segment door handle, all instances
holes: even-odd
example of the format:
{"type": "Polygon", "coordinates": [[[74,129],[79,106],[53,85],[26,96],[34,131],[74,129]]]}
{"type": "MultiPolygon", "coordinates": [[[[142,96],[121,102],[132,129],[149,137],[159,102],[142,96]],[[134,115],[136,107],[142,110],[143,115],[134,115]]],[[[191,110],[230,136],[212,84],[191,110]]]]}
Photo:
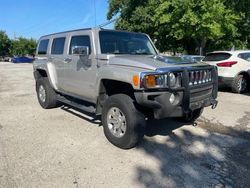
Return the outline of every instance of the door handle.
{"type": "Polygon", "coordinates": [[[73,60],[70,58],[65,58],[64,61],[65,63],[69,63],[73,60]]]}

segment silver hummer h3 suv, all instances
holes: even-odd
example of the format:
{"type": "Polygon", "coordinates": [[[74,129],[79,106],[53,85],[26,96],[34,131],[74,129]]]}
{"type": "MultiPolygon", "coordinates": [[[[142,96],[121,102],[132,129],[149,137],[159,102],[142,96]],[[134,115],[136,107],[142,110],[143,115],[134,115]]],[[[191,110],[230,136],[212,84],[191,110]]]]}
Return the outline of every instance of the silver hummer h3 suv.
{"type": "Polygon", "coordinates": [[[84,29],[58,33],[44,36],[39,39],[34,66],[34,75],[36,82],[36,89],[38,100],[41,106],[46,109],[56,107],[61,104],[65,104],[74,108],[90,113],[101,116],[104,133],[108,140],[113,144],[121,148],[126,149],[134,147],[144,136],[145,124],[146,117],[153,117],[157,119],[172,117],[179,117],[185,120],[192,121],[199,117],[204,107],[210,106],[215,107],[217,104],[217,71],[215,67],[202,63],[189,63],[175,57],[160,56],[149,37],[145,34],[121,31],[99,29],[84,29]]]}

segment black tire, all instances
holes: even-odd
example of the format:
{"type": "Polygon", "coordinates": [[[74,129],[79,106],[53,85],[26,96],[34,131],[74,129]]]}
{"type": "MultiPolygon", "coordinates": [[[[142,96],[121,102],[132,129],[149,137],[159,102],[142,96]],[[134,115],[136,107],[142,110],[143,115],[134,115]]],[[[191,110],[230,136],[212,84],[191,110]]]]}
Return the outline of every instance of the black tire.
{"type": "Polygon", "coordinates": [[[59,103],[58,102],[56,98],[56,94],[55,90],[51,87],[50,83],[47,77],[40,77],[36,82],[36,87],[37,97],[40,104],[44,109],[48,109],[57,107],[59,103]],[[45,101],[44,99],[43,101],[39,95],[40,94],[39,91],[40,87],[43,87],[45,91],[45,101]]]}
{"type": "Polygon", "coordinates": [[[112,144],[122,149],[129,149],[135,147],[142,139],[144,135],[145,131],[145,126],[146,124],[144,115],[138,111],[135,107],[134,102],[130,97],[124,94],[117,94],[108,98],[104,105],[103,109],[102,110],[102,122],[105,136],[112,144]],[[108,124],[108,113],[115,108],[119,109],[122,114],[125,118],[126,122],[126,131],[123,133],[124,135],[120,137],[115,136],[108,124]]]}
{"type": "Polygon", "coordinates": [[[237,93],[244,93],[247,89],[248,87],[247,83],[248,85],[247,78],[243,75],[239,75],[235,77],[232,83],[232,92],[237,93]]]}
{"type": "Polygon", "coordinates": [[[201,115],[204,109],[205,108],[200,108],[198,109],[197,109],[191,112],[185,116],[178,119],[182,122],[189,123],[192,123],[196,121],[201,115]]]}

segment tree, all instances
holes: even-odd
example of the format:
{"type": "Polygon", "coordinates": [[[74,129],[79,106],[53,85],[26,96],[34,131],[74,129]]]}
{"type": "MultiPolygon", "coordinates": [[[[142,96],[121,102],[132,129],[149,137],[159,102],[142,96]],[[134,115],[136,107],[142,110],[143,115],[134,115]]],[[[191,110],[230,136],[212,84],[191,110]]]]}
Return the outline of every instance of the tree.
{"type": "Polygon", "coordinates": [[[16,40],[12,40],[12,44],[11,53],[14,55],[27,55],[25,54],[33,55],[35,53],[36,45],[36,40],[32,39],[27,39],[23,37],[20,37],[16,40]]]}
{"type": "MultiPolygon", "coordinates": [[[[160,20],[162,27],[166,26],[171,28],[170,35],[179,40],[186,40],[188,43],[194,41],[195,43],[196,49],[204,49],[208,41],[214,42],[218,40],[227,34],[233,37],[237,35],[237,28],[234,26],[239,18],[232,10],[226,8],[223,0],[203,0],[199,1],[191,0],[180,0],[164,1],[162,0],[160,6],[156,10],[156,19],[160,20]]],[[[196,51],[190,51],[193,53],[196,51]]]]}
{"type": "Polygon", "coordinates": [[[118,29],[124,29],[132,31],[138,31],[148,33],[153,38],[157,40],[156,46],[162,51],[175,49],[182,47],[189,53],[198,53],[199,49],[204,49],[206,45],[217,41],[226,36],[230,36],[230,39],[237,36],[237,29],[235,26],[239,18],[232,10],[226,7],[223,0],[202,0],[198,1],[194,0],[148,0],[144,1],[126,0],[110,0],[109,5],[108,20],[118,14],[119,17],[114,26],[118,29]]]}
{"type": "Polygon", "coordinates": [[[145,0],[109,0],[109,10],[107,16],[109,20],[113,18],[115,15],[120,14],[120,15],[115,24],[115,28],[117,29],[133,31],[140,32],[144,32],[152,36],[158,35],[157,34],[155,29],[155,25],[153,17],[154,13],[154,10],[157,6],[157,1],[145,0]]]}
{"type": "Polygon", "coordinates": [[[227,0],[225,3],[227,7],[234,10],[240,18],[238,21],[236,26],[237,26],[239,34],[236,39],[237,39],[238,43],[239,43],[244,47],[250,48],[250,9],[250,1],[248,0],[244,1],[240,0],[227,0]]]}
{"type": "Polygon", "coordinates": [[[4,56],[9,55],[10,50],[9,52],[9,50],[11,46],[11,41],[8,37],[6,33],[4,31],[0,31],[0,56],[4,56]]]}

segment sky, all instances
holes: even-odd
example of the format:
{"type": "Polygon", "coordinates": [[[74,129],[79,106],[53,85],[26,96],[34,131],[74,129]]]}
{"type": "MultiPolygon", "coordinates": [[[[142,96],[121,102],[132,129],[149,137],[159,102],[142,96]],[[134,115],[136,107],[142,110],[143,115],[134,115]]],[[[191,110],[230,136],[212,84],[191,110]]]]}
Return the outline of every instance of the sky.
{"type": "MultiPolygon", "coordinates": [[[[0,0],[0,29],[6,32],[9,38],[20,37],[39,39],[40,36],[52,33],[76,29],[94,27],[108,22],[106,18],[108,10],[108,0],[0,0]]],[[[113,23],[106,27],[109,28],[113,28],[113,23]]]]}

